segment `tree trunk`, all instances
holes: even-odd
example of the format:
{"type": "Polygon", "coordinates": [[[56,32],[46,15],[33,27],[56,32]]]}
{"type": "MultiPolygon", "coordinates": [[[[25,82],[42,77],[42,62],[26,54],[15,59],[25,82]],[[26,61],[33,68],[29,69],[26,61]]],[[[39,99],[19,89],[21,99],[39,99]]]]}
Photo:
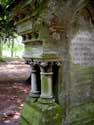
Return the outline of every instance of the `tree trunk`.
{"type": "Polygon", "coordinates": [[[11,46],[11,57],[15,56],[14,55],[14,50],[13,52],[14,46],[14,41],[12,41],[11,46]]]}
{"type": "Polygon", "coordinates": [[[2,41],[0,41],[0,62],[2,60],[3,56],[3,51],[2,53],[3,49],[2,41]]]}

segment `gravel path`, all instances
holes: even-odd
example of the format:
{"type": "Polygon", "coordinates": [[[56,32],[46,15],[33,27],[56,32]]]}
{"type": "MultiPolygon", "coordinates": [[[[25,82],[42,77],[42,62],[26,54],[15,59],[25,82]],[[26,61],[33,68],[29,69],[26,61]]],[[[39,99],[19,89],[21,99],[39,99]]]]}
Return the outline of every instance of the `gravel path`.
{"type": "Polygon", "coordinates": [[[3,82],[8,81],[23,81],[27,80],[30,76],[31,69],[30,66],[25,64],[25,62],[21,61],[13,61],[5,63],[0,63],[0,82],[1,82],[5,81],[3,82]]]}
{"type": "Polygon", "coordinates": [[[7,122],[3,123],[5,122],[0,122],[0,125],[19,125],[19,118],[18,120],[10,121],[11,122],[7,122]]]}
{"type": "Polygon", "coordinates": [[[23,106],[25,99],[29,92],[31,87],[30,88],[30,84],[27,83],[27,80],[30,76],[31,69],[29,65],[26,65],[24,61],[10,61],[12,62],[0,63],[0,125],[19,125],[20,112],[23,106]]]}

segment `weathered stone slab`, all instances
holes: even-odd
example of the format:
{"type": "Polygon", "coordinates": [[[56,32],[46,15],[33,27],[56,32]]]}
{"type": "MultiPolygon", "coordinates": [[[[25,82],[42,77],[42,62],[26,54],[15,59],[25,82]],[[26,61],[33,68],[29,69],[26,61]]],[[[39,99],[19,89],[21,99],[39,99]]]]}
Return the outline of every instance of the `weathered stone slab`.
{"type": "Polygon", "coordinates": [[[94,31],[90,32],[92,31],[79,31],[75,36],[72,41],[71,44],[71,52],[72,62],[75,64],[80,64],[82,66],[94,66],[94,31]]]}

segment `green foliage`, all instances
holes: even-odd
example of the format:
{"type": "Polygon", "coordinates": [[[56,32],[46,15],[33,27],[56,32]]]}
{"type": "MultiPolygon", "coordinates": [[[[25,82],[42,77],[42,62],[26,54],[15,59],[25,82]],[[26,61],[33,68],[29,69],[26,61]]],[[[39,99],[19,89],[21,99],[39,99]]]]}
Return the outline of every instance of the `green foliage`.
{"type": "Polygon", "coordinates": [[[0,5],[3,5],[1,6],[6,7],[10,5],[12,1],[15,1],[13,0],[0,0],[0,5]]]}
{"type": "Polygon", "coordinates": [[[16,32],[13,19],[12,18],[10,14],[7,9],[9,5],[10,5],[13,0],[0,0],[0,57],[2,60],[2,55],[3,45],[6,41],[7,42],[13,41],[16,36],[15,34],[16,32]]]}
{"type": "Polygon", "coordinates": [[[10,15],[10,14],[7,10],[7,8],[11,2],[9,1],[11,0],[0,0],[0,5],[1,3],[0,8],[0,36],[4,42],[9,41],[11,39],[15,38],[15,32],[16,32],[13,19],[12,18],[10,15]]]}

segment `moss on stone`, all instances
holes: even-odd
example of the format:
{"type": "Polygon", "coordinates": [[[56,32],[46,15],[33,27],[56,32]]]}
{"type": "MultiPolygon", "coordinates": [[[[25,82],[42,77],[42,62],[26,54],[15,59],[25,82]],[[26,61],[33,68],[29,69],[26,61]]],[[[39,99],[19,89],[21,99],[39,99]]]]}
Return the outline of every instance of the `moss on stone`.
{"type": "Polygon", "coordinates": [[[62,114],[63,112],[61,106],[55,103],[55,102],[51,104],[50,103],[46,104],[43,104],[37,101],[38,102],[34,102],[30,101],[31,99],[31,97],[28,97],[28,101],[26,102],[22,111],[21,116],[20,125],[62,125],[62,114]],[[24,123],[26,124],[23,124],[24,123]]]}
{"type": "Polygon", "coordinates": [[[42,53],[40,56],[31,58],[35,61],[60,61],[58,60],[62,61],[61,60],[60,56],[55,53],[51,53],[47,52],[49,53],[42,53]]]}
{"type": "Polygon", "coordinates": [[[94,124],[89,124],[90,122],[94,120],[94,103],[87,103],[82,105],[81,105],[77,107],[72,108],[69,114],[69,118],[71,122],[72,125],[88,125],[86,124],[91,125],[92,125],[94,124]]]}
{"type": "Polygon", "coordinates": [[[43,84],[42,82],[42,87],[43,93],[49,92],[48,91],[49,87],[48,86],[48,80],[46,76],[43,76],[42,79],[43,84]]]}
{"type": "Polygon", "coordinates": [[[42,12],[42,10],[44,10],[47,4],[48,0],[41,0],[39,4],[39,6],[40,7],[36,8],[37,9],[33,11],[32,16],[32,18],[33,16],[35,20],[42,12]]]}

